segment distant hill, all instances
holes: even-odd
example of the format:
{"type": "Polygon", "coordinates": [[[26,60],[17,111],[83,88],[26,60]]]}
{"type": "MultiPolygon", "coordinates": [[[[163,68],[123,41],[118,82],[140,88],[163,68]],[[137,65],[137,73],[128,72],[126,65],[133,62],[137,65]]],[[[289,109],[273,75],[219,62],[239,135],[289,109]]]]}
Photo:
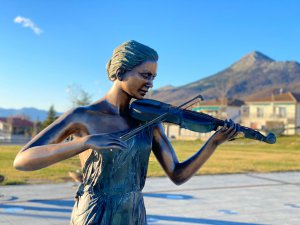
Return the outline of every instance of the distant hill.
{"type": "Polygon", "coordinates": [[[250,95],[269,89],[282,88],[282,89],[300,93],[300,64],[295,61],[276,61],[260,52],[254,51],[245,56],[227,68],[215,74],[185,85],[177,87],[168,86],[154,90],[152,94],[152,98],[174,104],[179,104],[201,93],[206,99],[210,99],[220,97],[225,97],[245,99],[250,95]]]}
{"type": "MultiPolygon", "coordinates": [[[[34,121],[38,120],[39,121],[43,121],[47,118],[48,112],[49,111],[43,110],[42,110],[30,107],[30,108],[12,109],[8,109],[0,108],[0,117],[6,117],[16,115],[23,115],[27,117],[31,120],[34,121]]],[[[58,116],[62,114],[63,113],[57,113],[58,116]]]]}

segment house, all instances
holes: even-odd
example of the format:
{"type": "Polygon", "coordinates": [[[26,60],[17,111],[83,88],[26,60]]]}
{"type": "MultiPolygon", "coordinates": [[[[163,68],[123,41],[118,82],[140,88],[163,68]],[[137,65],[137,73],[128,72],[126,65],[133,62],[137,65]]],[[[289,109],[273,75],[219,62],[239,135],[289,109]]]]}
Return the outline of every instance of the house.
{"type": "Polygon", "coordinates": [[[244,103],[244,101],[237,99],[232,99],[222,98],[224,99],[216,98],[218,99],[214,99],[198,103],[193,109],[193,111],[206,113],[207,114],[212,116],[223,120],[232,118],[231,119],[234,121],[238,123],[240,122],[240,109],[241,107],[244,103]]]}
{"type": "Polygon", "coordinates": [[[289,91],[285,92],[281,90],[277,93],[271,92],[268,94],[261,95],[257,95],[250,97],[245,101],[247,103],[242,108],[242,124],[251,128],[256,129],[281,133],[288,135],[299,134],[300,130],[296,128],[300,126],[300,95],[289,91]]]}
{"type": "Polygon", "coordinates": [[[0,141],[7,142],[5,141],[10,141],[11,139],[12,132],[12,128],[11,124],[6,121],[6,118],[0,118],[0,141]]]}
{"type": "Polygon", "coordinates": [[[29,141],[31,138],[32,131],[34,127],[34,123],[23,116],[11,116],[4,118],[0,118],[0,137],[4,137],[5,135],[5,138],[1,138],[4,140],[8,142],[17,143],[23,143],[29,141]]]}
{"type": "MultiPolygon", "coordinates": [[[[238,123],[240,122],[240,111],[241,107],[244,103],[243,101],[236,99],[211,99],[213,100],[204,101],[200,102],[193,106],[192,111],[204,113],[216,118],[224,120],[230,118],[234,121],[238,123]]],[[[211,136],[211,132],[207,133],[203,133],[195,132],[185,129],[173,124],[164,123],[164,128],[167,135],[170,139],[206,139],[211,136]]]]}

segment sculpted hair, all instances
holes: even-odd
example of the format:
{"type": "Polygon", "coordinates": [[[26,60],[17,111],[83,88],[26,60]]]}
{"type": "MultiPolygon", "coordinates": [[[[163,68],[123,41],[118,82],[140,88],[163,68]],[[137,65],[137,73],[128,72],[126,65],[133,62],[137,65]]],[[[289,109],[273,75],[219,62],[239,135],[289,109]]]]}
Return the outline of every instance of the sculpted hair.
{"type": "Polygon", "coordinates": [[[157,52],[153,49],[136,41],[132,40],[123,43],[114,50],[113,53],[112,57],[108,62],[106,66],[107,74],[108,74],[108,78],[113,81],[117,79],[117,73],[123,74],[127,71],[131,70],[135,67],[139,65],[148,60],[152,61],[156,61],[158,60],[158,56],[157,52]]]}

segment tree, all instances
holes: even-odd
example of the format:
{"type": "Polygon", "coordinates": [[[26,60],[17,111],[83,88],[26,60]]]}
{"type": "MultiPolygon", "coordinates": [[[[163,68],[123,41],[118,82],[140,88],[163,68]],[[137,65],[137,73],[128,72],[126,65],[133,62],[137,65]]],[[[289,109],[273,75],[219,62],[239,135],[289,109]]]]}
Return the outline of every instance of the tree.
{"type": "Polygon", "coordinates": [[[43,129],[50,125],[53,121],[54,122],[57,118],[56,112],[53,105],[51,105],[49,109],[47,118],[46,119],[43,123],[43,129]]]}
{"type": "Polygon", "coordinates": [[[35,123],[34,124],[31,132],[31,136],[33,137],[39,133],[39,132],[43,130],[44,126],[42,122],[37,120],[33,122],[35,123]]]}
{"type": "Polygon", "coordinates": [[[69,93],[72,105],[72,107],[84,106],[90,104],[91,102],[91,98],[92,96],[80,86],[75,84],[72,85],[70,85],[67,89],[68,94],[69,93]]]}
{"type": "Polygon", "coordinates": [[[226,99],[228,98],[228,94],[230,90],[230,89],[234,87],[234,83],[232,77],[227,77],[229,78],[223,78],[217,81],[216,81],[215,85],[216,89],[216,92],[221,101],[221,104],[224,105],[226,104],[226,99]]]}

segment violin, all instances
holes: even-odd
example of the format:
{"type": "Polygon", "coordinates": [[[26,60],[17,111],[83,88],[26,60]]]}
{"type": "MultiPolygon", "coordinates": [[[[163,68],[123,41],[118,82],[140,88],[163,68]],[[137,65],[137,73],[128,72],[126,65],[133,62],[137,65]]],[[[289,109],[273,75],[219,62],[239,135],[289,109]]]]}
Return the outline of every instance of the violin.
{"type": "MultiPolygon", "coordinates": [[[[202,112],[198,112],[180,108],[195,99],[194,97],[193,99],[177,107],[171,105],[166,103],[155,100],[149,99],[145,99],[137,100],[131,103],[129,110],[130,116],[138,120],[145,122],[142,126],[138,127],[132,131],[122,136],[121,139],[128,140],[140,131],[145,128],[153,124],[161,122],[166,122],[178,125],[182,128],[197,132],[204,133],[215,131],[220,127],[226,126],[229,127],[231,122],[215,118],[202,112]]],[[[247,138],[265,142],[269,144],[274,144],[276,141],[276,137],[273,133],[269,133],[266,137],[258,131],[244,126],[239,125],[238,133],[239,132],[243,133],[245,138],[247,138]]]]}

